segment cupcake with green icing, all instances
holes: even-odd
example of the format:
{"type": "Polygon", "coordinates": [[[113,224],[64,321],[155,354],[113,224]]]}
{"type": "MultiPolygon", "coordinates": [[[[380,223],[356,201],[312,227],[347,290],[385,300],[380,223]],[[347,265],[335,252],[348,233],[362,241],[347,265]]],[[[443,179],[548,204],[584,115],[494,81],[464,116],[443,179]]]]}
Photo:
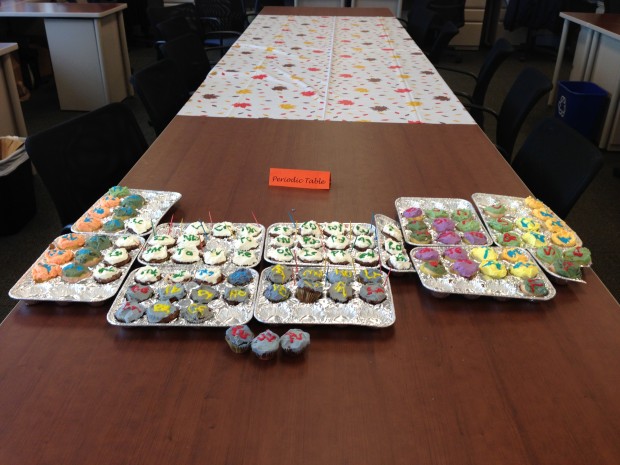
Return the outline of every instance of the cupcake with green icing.
{"type": "Polygon", "coordinates": [[[546,286],[544,281],[539,278],[534,278],[532,279],[527,279],[523,280],[519,287],[521,291],[525,294],[536,297],[543,297],[548,295],[549,291],[546,286]]]}
{"type": "Polygon", "coordinates": [[[535,253],[537,259],[542,262],[546,264],[551,264],[555,261],[562,256],[562,254],[559,249],[555,246],[551,245],[546,246],[538,247],[535,253]]]}
{"type": "Polygon", "coordinates": [[[513,228],[513,224],[511,221],[504,218],[493,218],[487,222],[490,228],[494,230],[502,233],[511,231],[513,228]]]}
{"type": "Polygon", "coordinates": [[[585,247],[576,247],[565,251],[563,255],[566,260],[569,260],[578,265],[583,266],[588,266],[592,263],[591,254],[590,250],[585,247]]]}
{"type": "Polygon", "coordinates": [[[483,211],[489,216],[493,218],[498,218],[502,216],[506,213],[506,206],[501,203],[498,202],[483,208],[483,211]]]}
{"type": "Polygon", "coordinates": [[[108,191],[108,195],[112,196],[113,197],[122,198],[127,196],[130,195],[130,191],[128,187],[124,186],[117,186],[119,185],[111,187],[108,191]]]}
{"type": "Polygon", "coordinates": [[[431,208],[433,209],[426,210],[425,213],[428,218],[432,219],[443,218],[447,218],[449,217],[449,213],[445,210],[437,208],[431,208]]]}
{"type": "Polygon", "coordinates": [[[102,229],[106,232],[116,232],[124,229],[125,227],[124,221],[120,219],[111,219],[103,224],[102,229]]]}
{"type": "Polygon", "coordinates": [[[438,278],[446,275],[447,271],[444,266],[440,261],[436,260],[431,260],[423,263],[419,268],[421,272],[428,275],[432,277],[438,278]]]}
{"type": "Polygon", "coordinates": [[[139,209],[139,208],[143,207],[146,201],[141,195],[137,194],[133,194],[125,197],[121,200],[121,207],[131,207],[135,209],[139,209]]]}
{"type": "Polygon", "coordinates": [[[409,231],[408,235],[409,241],[418,244],[428,244],[432,242],[432,237],[431,233],[427,230],[423,230],[419,231],[409,231]]]}
{"type": "Polygon", "coordinates": [[[480,230],[480,225],[478,221],[474,219],[466,219],[460,221],[456,223],[456,228],[458,231],[465,232],[471,232],[480,230]]]}
{"type": "Polygon", "coordinates": [[[515,247],[521,245],[521,241],[519,237],[511,233],[507,232],[502,235],[496,238],[497,241],[500,245],[505,246],[515,247]]]}
{"type": "Polygon", "coordinates": [[[562,277],[573,279],[581,279],[581,271],[580,266],[573,262],[562,258],[558,258],[551,266],[551,270],[556,274],[562,277]]]}
{"type": "Polygon", "coordinates": [[[457,209],[451,214],[451,218],[457,223],[464,220],[470,219],[474,218],[471,210],[467,209],[457,209]]]}
{"type": "Polygon", "coordinates": [[[422,220],[413,220],[406,225],[405,228],[406,231],[415,232],[422,231],[426,231],[428,228],[427,224],[422,220]]]}

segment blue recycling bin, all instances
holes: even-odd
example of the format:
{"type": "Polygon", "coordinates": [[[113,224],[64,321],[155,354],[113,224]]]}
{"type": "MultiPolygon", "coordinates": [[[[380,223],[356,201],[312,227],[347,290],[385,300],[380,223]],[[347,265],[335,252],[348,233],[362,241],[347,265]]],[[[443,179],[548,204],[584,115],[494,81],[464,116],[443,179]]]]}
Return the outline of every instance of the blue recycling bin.
{"type": "Polygon", "coordinates": [[[557,95],[555,116],[559,118],[582,134],[583,136],[592,141],[596,142],[600,134],[601,129],[608,103],[608,92],[596,84],[591,82],[583,81],[559,81],[557,95]]]}

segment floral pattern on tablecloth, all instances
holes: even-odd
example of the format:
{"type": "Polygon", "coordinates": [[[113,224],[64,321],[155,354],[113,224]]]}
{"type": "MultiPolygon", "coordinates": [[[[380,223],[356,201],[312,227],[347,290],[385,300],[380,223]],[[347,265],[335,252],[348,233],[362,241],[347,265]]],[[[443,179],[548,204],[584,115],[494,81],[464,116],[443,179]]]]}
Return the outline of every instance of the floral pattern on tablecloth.
{"type": "Polygon", "coordinates": [[[474,124],[473,120],[426,57],[395,18],[369,17],[265,16],[260,14],[251,24],[243,35],[212,70],[207,78],[178,114],[189,116],[198,116],[405,123],[474,124]]]}

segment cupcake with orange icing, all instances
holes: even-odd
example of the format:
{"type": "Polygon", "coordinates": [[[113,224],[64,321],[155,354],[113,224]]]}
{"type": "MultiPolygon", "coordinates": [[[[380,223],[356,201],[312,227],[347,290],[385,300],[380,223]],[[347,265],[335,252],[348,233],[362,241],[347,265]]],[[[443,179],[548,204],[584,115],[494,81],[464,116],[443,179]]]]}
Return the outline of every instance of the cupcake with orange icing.
{"type": "Polygon", "coordinates": [[[120,204],[121,200],[120,198],[112,195],[107,194],[99,202],[100,206],[108,208],[112,208],[116,207],[120,204]]]}
{"type": "Polygon", "coordinates": [[[538,219],[544,222],[548,220],[552,220],[556,219],[556,215],[550,210],[547,208],[540,208],[532,211],[533,216],[538,219]]]}
{"type": "Polygon", "coordinates": [[[31,272],[32,278],[35,283],[42,283],[59,276],[61,272],[61,267],[58,265],[39,262],[32,268],[31,272]]]}
{"type": "Polygon", "coordinates": [[[68,249],[78,249],[82,247],[85,243],[85,239],[84,235],[71,233],[60,236],[55,242],[56,247],[63,250],[68,249]]]}
{"type": "Polygon", "coordinates": [[[107,207],[103,206],[96,206],[87,211],[87,215],[92,217],[100,219],[109,215],[111,210],[107,207]]]}
{"type": "Polygon", "coordinates": [[[80,218],[74,225],[75,230],[82,232],[91,232],[99,230],[102,226],[102,223],[100,219],[93,217],[87,215],[80,218]]]}
{"type": "Polygon", "coordinates": [[[74,252],[71,250],[50,249],[45,253],[44,258],[45,262],[49,264],[60,265],[66,264],[72,260],[74,256],[74,252]]]}

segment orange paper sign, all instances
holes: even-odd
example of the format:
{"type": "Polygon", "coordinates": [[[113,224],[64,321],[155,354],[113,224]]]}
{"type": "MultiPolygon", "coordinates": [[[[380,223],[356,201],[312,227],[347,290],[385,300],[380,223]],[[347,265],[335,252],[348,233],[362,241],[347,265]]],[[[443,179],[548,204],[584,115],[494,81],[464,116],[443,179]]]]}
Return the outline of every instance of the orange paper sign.
{"type": "Polygon", "coordinates": [[[292,169],[270,168],[269,181],[269,186],[278,186],[294,188],[317,189],[330,189],[330,172],[326,171],[300,170],[292,169]]]}

